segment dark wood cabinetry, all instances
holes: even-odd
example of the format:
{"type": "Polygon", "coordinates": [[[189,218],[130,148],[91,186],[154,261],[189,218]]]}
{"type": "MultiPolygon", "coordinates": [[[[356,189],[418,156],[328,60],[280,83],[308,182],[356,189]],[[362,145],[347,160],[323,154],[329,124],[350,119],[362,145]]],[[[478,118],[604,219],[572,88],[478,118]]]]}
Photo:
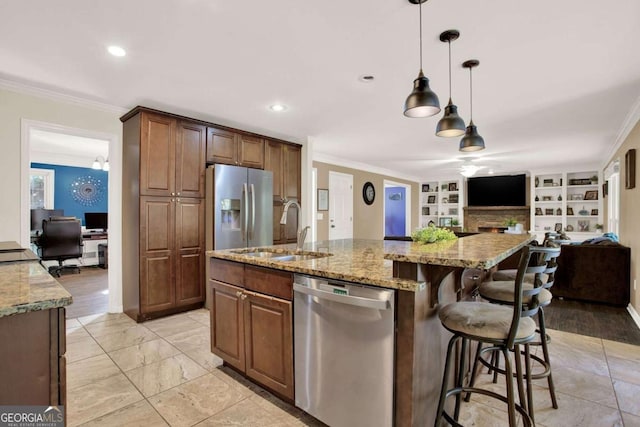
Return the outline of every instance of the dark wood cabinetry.
{"type": "Polygon", "coordinates": [[[301,187],[301,150],[299,146],[271,140],[267,140],[265,147],[265,162],[264,169],[273,172],[274,194],[273,216],[274,220],[273,231],[274,244],[291,243],[296,241],[297,223],[297,212],[293,209],[288,210],[287,225],[282,225],[278,222],[283,212],[283,204],[290,200],[300,203],[301,187]]]}
{"type": "Polygon", "coordinates": [[[123,247],[123,302],[125,312],[137,321],[141,321],[202,305],[205,297],[204,274],[205,240],[204,224],[205,160],[207,126],[192,121],[139,108],[124,116],[123,160],[123,234],[125,241],[123,247]]]}
{"type": "Polygon", "coordinates": [[[206,159],[208,163],[221,163],[261,169],[264,167],[264,140],[260,137],[237,133],[217,128],[209,127],[207,131],[207,140],[206,159]]]}
{"type": "Polygon", "coordinates": [[[211,351],[220,357],[229,365],[244,373],[250,378],[287,399],[293,400],[294,396],[292,322],[292,274],[223,260],[211,259],[210,263],[212,296],[211,321],[211,351]],[[236,284],[239,278],[245,282],[238,286],[227,283],[231,278],[236,284]],[[256,292],[248,289],[261,290],[256,292]]]}

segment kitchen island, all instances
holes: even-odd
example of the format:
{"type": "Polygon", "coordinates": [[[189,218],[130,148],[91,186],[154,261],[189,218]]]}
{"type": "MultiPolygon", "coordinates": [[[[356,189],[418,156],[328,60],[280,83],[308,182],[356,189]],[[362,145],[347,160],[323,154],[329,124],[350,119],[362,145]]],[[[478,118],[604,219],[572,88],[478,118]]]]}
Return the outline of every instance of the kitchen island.
{"type": "Polygon", "coordinates": [[[0,405],[34,405],[57,406],[65,404],[66,387],[65,336],[65,306],[72,304],[72,297],[47,271],[28,250],[20,249],[13,252],[7,251],[3,252],[3,259],[12,261],[0,262],[0,343],[0,375],[2,386],[0,390],[0,405]]]}
{"type": "Polygon", "coordinates": [[[437,314],[439,306],[460,299],[464,288],[462,277],[466,269],[488,270],[517,251],[532,240],[534,236],[482,233],[451,241],[425,245],[399,241],[347,240],[325,241],[305,245],[302,251],[295,251],[295,244],[256,248],[209,251],[211,284],[215,300],[212,306],[212,350],[228,363],[287,399],[293,399],[292,373],[291,310],[291,281],[296,273],[396,290],[395,304],[396,310],[394,401],[394,420],[396,426],[432,424],[435,415],[444,361],[444,354],[449,335],[440,325],[437,314]],[[251,316],[252,305],[262,296],[273,306],[270,327],[261,327],[251,316]],[[260,330],[272,331],[278,328],[277,358],[272,354],[261,357],[269,348],[258,348],[262,340],[254,335],[260,330]],[[227,319],[246,319],[230,328],[227,319]],[[253,366],[265,358],[270,360],[266,366],[253,366]],[[273,373],[264,382],[258,377],[266,372],[273,373]],[[299,256],[286,258],[293,253],[299,256]],[[280,303],[276,310],[274,301],[280,303]]]}

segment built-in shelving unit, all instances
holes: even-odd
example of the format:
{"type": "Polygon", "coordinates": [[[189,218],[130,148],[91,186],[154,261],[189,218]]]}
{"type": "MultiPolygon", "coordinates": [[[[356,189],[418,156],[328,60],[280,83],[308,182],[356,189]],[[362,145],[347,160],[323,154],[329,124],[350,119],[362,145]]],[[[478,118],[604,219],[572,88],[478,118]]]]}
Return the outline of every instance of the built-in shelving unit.
{"type": "Polygon", "coordinates": [[[430,181],[421,184],[421,218],[420,225],[425,228],[431,222],[439,226],[454,226],[463,227],[463,201],[462,180],[456,180],[430,181]]]}
{"type": "Polygon", "coordinates": [[[533,175],[531,181],[532,188],[531,193],[531,232],[536,233],[542,233],[560,228],[568,234],[572,239],[581,240],[601,234],[603,230],[595,228],[597,224],[602,224],[602,207],[601,178],[597,171],[582,171],[584,172],[550,173],[533,175]]]}

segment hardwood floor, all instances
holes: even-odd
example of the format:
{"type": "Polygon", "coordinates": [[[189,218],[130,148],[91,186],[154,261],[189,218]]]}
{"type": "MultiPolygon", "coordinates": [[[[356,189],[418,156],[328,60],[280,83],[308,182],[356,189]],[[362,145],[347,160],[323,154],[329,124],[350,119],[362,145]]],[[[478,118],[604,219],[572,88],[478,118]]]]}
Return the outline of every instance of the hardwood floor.
{"type": "Polygon", "coordinates": [[[73,303],[66,308],[66,316],[68,319],[108,312],[108,270],[103,269],[96,266],[85,267],[81,268],[80,274],[65,272],[57,281],[73,296],[73,303]]]}
{"type": "Polygon", "coordinates": [[[640,345],[640,330],[631,317],[626,308],[620,307],[554,298],[551,304],[545,309],[545,321],[547,328],[615,341],[636,345],[640,345]]]}

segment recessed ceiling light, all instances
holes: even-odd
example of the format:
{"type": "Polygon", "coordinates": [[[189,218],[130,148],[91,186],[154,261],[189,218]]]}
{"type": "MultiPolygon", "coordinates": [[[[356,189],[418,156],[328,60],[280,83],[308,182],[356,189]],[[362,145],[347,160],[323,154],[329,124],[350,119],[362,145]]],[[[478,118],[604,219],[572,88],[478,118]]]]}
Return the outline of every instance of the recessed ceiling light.
{"type": "Polygon", "coordinates": [[[288,109],[287,108],[285,105],[281,104],[274,104],[269,106],[269,109],[275,112],[282,112],[288,109]]]}
{"type": "Polygon", "coordinates": [[[112,55],[118,57],[122,57],[126,55],[126,51],[121,47],[113,45],[107,48],[108,52],[112,55]]]}
{"type": "Polygon", "coordinates": [[[363,75],[359,77],[359,80],[362,82],[369,83],[374,81],[375,77],[372,75],[363,75]]]}

